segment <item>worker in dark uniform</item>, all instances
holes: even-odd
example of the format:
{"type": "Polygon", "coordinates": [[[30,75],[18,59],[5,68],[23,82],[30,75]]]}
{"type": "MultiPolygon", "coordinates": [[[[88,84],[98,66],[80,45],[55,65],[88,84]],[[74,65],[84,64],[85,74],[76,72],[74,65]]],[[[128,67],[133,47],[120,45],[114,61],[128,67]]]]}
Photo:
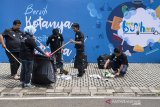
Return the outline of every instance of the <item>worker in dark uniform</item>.
{"type": "Polygon", "coordinates": [[[27,26],[26,28],[25,26],[24,33],[24,34],[21,41],[20,56],[20,57],[22,61],[22,66],[21,73],[20,77],[21,77],[20,79],[22,83],[22,88],[29,87],[29,88],[33,88],[35,86],[31,85],[30,81],[31,79],[31,74],[33,70],[34,54],[34,49],[35,49],[39,52],[48,57],[50,56],[48,54],[43,52],[37,45],[35,42],[34,36],[33,35],[36,31],[36,29],[32,26],[27,26]]]}
{"type": "Polygon", "coordinates": [[[104,66],[104,69],[108,68],[106,67],[111,67],[113,69],[115,76],[124,76],[126,74],[128,66],[128,60],[126,55],[122,52],[121,51],[120,49],[116,48],[115,47],[114,52],[106,62],[104,66]]]}
{"type": "Polygon", "coordinates": [[[83,33],[79,31],[79,24],[77,23],[73,23],[72,26],[72,28],[75,33],[75,40],[72,40],[71,38],[70,42],[75,44],[76,52],[76,58],[79,58],[77,59],[78,63],[78,67],[77,65],[78,71],[79,72],[77,76],[80,77],[82,77],[85,72],[84,68],[85,70],[84,64],[85,66],[84,62],[85,64],[84,59],[84,37],[83,33]]]}
{"type": "MultiPolygon", "coordinates": [[[[62,35],[62,34],[59,33],[59,29],[53,29],[52,31],[52,35],[48,37],[48,39],[46,43],[46,45],[47,47],[50,43],[50,48],[52,53],[62,46],[64,43],[64,39],[62,35]]],[[[57,68],[60,68],[60,74],[63,74],[64,73],[63,64],[62,54],[63,52],[63,48],[61,49],[54,54],[53,53],[54,63],[54,68],[55,72],[57,72],[57,68]]]]}
{"type": "MultiPolygon", "coordinates": [[[[21,23],[20,20],[15,20],[13,23],[13,27],[9,29],[7,29],[3,32],[1,38],[2,46],[5,50],[6,48],[18,59],[19,59],[20,45],[20,39],[23,34],[20,30],[21,23]]],[[[11,75],[12,78],[18,80],[16,79],[20,79],[20,78],[17,74],[18,69],[20,65],[19,62],[16,61],[11,55],[11,54],[6,51],[6,54],[8,58],[10,63],[11,75]]]]}

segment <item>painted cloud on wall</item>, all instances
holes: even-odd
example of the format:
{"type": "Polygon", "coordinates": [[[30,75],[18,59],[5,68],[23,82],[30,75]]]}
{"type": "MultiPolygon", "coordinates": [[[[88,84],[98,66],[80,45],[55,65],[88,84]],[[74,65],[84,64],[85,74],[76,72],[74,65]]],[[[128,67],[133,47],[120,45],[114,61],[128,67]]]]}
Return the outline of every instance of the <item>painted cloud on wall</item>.
{"type": "MultiPolygon", "coordinates": [[[[120,24],[120,29],[118,31],[118,36],[128,43],[128,45],[133,46],[135,46],[139,48],[143,48],[147,46],[151,43],[155,43],[159,41],[160,37],[160,19],[157,17],[156,12],[156,11],[152,9],[148,9],[146,10],[143,8],[138,8],[135,10],[128,11],[124,13],[123,21],[120,24]]],[[[143,50],[144,49],[140,50],[143,51],[143,50]]],[[[138,53],[138,50],[137,51],[138,53]]]]}

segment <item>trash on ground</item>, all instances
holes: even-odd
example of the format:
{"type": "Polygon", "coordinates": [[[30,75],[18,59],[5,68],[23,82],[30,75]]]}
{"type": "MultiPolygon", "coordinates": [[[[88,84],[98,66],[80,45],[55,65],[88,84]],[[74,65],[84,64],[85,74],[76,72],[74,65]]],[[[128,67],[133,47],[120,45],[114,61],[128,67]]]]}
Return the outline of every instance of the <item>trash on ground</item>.
{"type": "Polygon", "coordinates": [[[101,79],[101,76],[96,74],[92,74],[94,75],[89,75],[89,77],[96,79],[101,79]]]}
{"type": "Polygon", "coordinates": [[[57,79],[67,80],[71,80],[72,78],[72,76],[68,75],[66,75],[62,74],[64,75],[59,76],[61,75],[57,75],[57,79]]]}
{"type": "Polygon", "coordinates": [[[107,70],[105,70],[102,72],[102,76],[105,78],[114,78],[116,76],[114,75],[107,70]]]}

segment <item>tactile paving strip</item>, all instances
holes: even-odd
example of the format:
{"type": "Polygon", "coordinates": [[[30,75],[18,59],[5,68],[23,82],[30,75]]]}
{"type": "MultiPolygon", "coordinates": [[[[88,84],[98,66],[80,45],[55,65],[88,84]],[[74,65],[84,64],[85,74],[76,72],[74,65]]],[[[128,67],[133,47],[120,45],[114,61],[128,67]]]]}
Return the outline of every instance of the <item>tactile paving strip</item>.
{"type": "MultiPolygon", "coordinates": [[[[133,63],[129,64],[129,66],[127,74],[123,77],[119,78],[109,79],[109,81],[105,81],[101,79],[97,79],[91,78],[88,76],[94,74],[99,74],[101,77],[101,74],[103,70],[99,69],[98,70],[98,65],[95,63],[89,63],[89,65],[84,76],[81,78],[77,78],[75,75],[71,80],[67,80],[57,79],[57,81],[55,84],[56,87],[88,87],[86,86],[93,87],[91,86],[96,87],[160,87],[160,64],[141,64],[133,63]]],[[[16,87],[20,85],[20,82],[12,79],[10,77],[10,71],[9,64],[7,63],[1,63],[0,66],[0,87],[16,87]]],[[[71,73],[77,73],[78,71],[78,70],[73,68],[73,63],[65,63],[63,67],[71,73]]]]}

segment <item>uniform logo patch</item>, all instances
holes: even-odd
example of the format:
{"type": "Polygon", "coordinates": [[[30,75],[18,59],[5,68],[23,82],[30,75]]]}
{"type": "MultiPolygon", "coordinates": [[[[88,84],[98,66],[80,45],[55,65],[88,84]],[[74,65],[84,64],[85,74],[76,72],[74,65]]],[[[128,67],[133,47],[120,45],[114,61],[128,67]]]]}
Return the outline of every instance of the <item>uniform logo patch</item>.
{"type": "Polygon", "coordinates": [[[78,35],[76,35],[76,38],[78,38],[78,35]]]}

